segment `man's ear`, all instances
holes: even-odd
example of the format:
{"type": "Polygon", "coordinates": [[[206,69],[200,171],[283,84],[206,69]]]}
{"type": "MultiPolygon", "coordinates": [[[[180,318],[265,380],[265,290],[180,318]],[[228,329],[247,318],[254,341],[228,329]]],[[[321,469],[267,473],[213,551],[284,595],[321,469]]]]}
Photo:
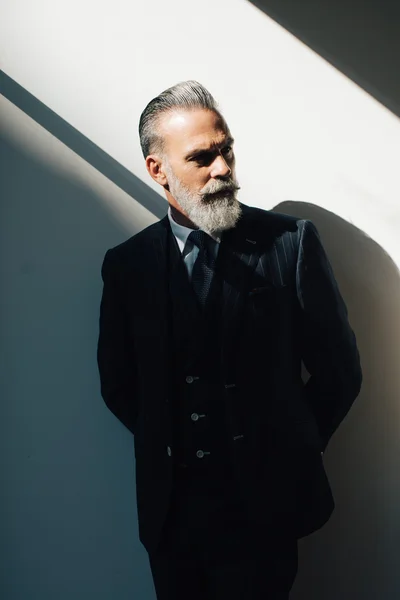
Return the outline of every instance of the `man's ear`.
{"type": "Polygon", "coordinates": [[[168,183],[167,177],[164,171],[163,166],[162,160],[157,154],[152,154],[147,157],[145,162],[147,170],[152,178],[164,188],[168,183]]]}

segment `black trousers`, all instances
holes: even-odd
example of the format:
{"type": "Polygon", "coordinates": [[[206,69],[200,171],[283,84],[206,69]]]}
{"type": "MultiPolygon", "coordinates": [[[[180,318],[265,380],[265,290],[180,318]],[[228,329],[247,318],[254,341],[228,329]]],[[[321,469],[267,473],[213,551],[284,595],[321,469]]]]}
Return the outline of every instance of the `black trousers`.
{"type": "Polygon", "coordinates": [[[297,573],[297,539],[272,533],[265,526],[250,521],[245,512],[244,505],[232,478],[225,474],[203,471],[194,473],[187,469],[177,472],[173,500],[158,549],[149,558],[157,600],[287,600],[297,573]]]}

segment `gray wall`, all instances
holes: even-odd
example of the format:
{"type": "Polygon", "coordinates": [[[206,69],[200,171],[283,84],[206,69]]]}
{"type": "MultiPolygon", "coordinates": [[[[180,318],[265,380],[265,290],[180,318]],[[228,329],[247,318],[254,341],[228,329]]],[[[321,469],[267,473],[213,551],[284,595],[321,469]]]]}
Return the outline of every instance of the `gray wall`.
{"type": "Polygon", "coordinates": [[[2,467],[1,496],[1,569],[0,596],[6,600],[65,600],[154,598],[147,557],[138,539],[134,475],[133,437],[106,408],[100,397],[96,360],[98,313],[101,290],[100,266],[105,251],[153,221],[153,217],[130,197],[132,222],[123,211],[128,196],[11,104],[0,97],[0,119],[3,129],[1,138],[0,207],[1,350],[0,373],[2,467]],[[120,209],[121,222],[114,216],[120,209]]]}

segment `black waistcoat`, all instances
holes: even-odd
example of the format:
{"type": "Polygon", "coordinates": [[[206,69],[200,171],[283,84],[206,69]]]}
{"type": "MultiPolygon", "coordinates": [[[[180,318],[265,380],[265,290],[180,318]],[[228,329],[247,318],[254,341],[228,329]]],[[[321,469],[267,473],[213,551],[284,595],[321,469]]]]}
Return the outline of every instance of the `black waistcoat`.
{"type": "Polygon", "coordinates": [[[224,397],[221,364],[221,338],[222,282],[220,274],[214,274],[206,308],[200,308],[174,235],[170,235],[169,246],[170,341],[172,374],[172,404],[174,447],[174,459],[176,464],[184,464],[193,469],[223,469],[225,474],[229,468],[228,434],[224,412],[224,397]]]}

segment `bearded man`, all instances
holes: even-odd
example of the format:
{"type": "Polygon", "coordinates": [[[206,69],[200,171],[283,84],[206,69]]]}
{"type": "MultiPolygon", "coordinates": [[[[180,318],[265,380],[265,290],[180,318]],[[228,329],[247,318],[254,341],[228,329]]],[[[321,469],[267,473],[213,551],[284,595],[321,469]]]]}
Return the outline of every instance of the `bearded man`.
{"type": "Polygon", "coordinates": [[[199,82],[187,81],[166,90],[148,104],[140,117],[139,134],[148,173],[163,189],[169,204],[167,216],[106,253],[102,270],[104,285],[101,305],[98,356],[102,395],[108,407],[134,435],[139,537],[148,553],[157,600],[236,600],[287,599],[297,572],[297,540],[323,526],[335,507],[321,457],[331,437],[360,391],[362,376],[355,337],[348,321],[347,311],[313,222],[247,206],[238,200],[232,135],[211,94],[199,82]],[[302,360],[311,376],[305,385],[301,377],[302,360]]]}

